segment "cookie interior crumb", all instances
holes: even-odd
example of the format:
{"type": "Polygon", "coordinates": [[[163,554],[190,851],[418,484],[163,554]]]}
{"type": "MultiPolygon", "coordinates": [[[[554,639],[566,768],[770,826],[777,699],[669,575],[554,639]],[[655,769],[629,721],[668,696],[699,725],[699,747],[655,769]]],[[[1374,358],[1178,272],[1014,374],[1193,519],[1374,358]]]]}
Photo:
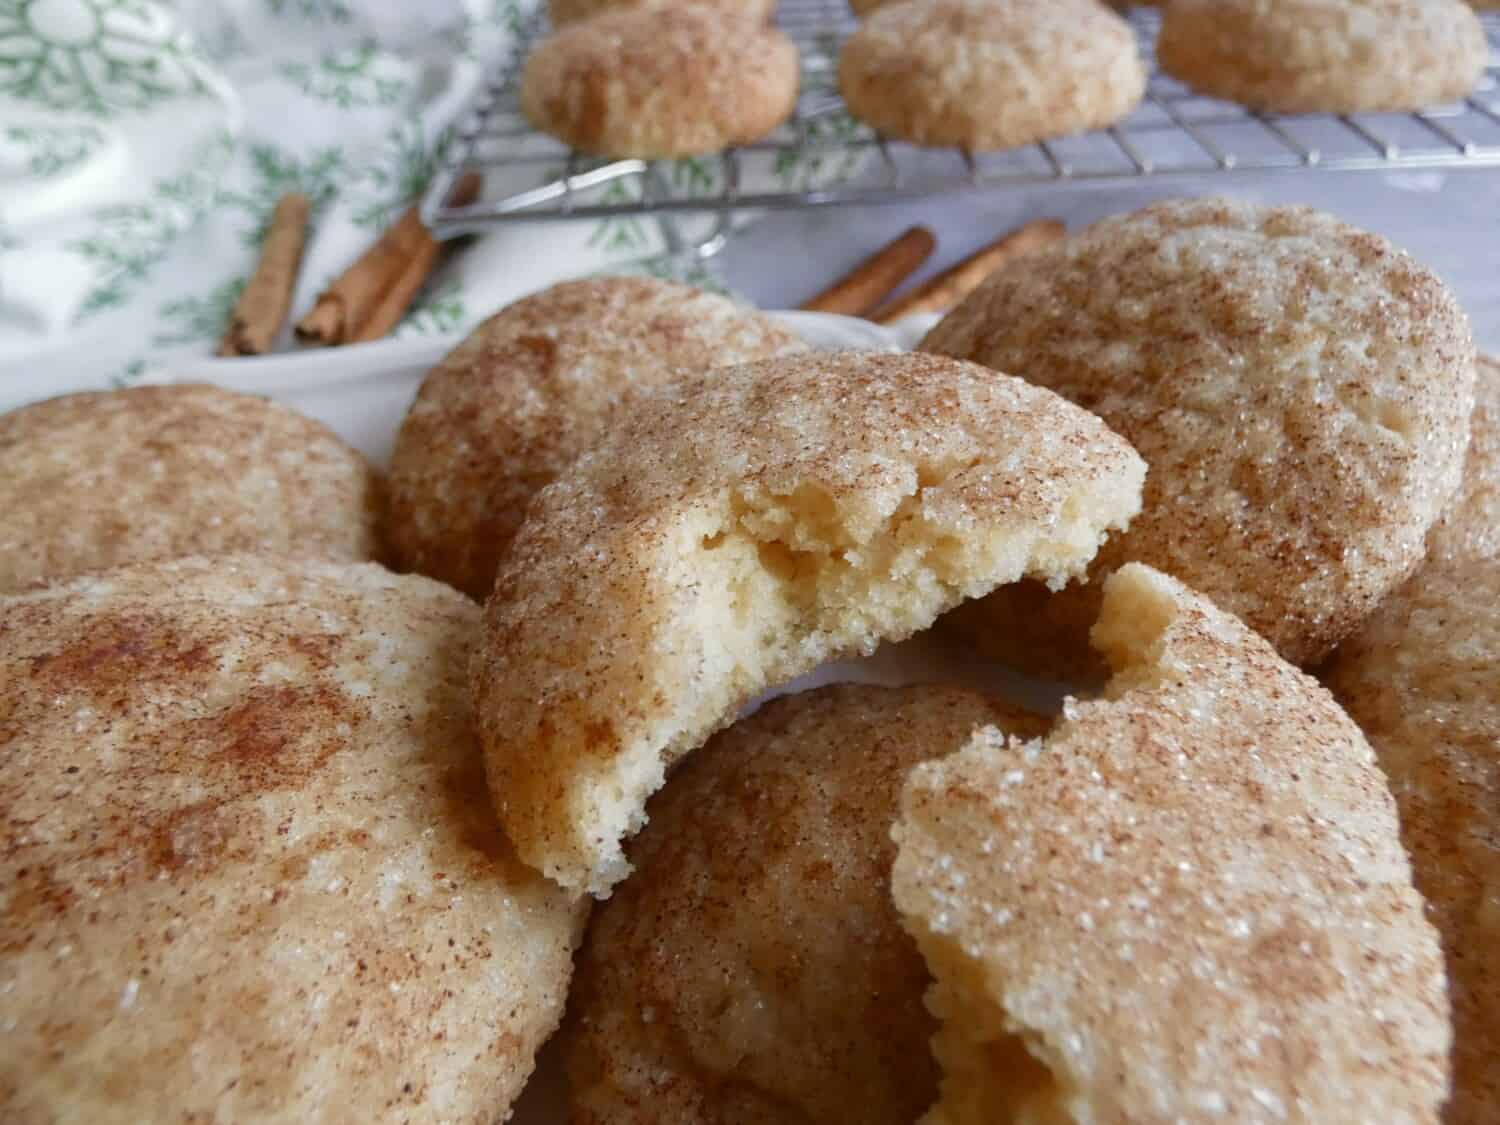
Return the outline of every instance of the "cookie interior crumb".
{"type": "Polygon", "coordinates": [[[507,829],[525,858],[565,885],[603,894],[629,870],[618,842],[643,822],[645,801],[671,766],[760,693],[836,657],[870,653],[882,641],[908,637],[955,603],[1027,574],[1057,584],[1080,573],[1110,530],[1123,526],[1136,511],[1145,466],[1129,447],[1095,418],[1052,394],[983,368],[931,356],[824,353],[728,368],[661,388],[539,497],[499,576],[486,612],[487,643],[474,669],[493,796],[507,829]]]}
{"type": "MultiPolygon", "coordinates": [[[[846,653],[870,654],[884,639],[905,637],[930,623],[944,608],[1027,573],[1057,585],[1080,569],[1099,547],[1100,528],[1118,524],[1117,512],[1128,507],[1132,480],[1123,476],[1106,489],[1079,489],[1064,502],[1055,525],[1047,529],[1004,523],[984,528],[934,522],[925,511],[933,498],[973,465],[930,463],[911,466],[914,486],[881,523],[851,534],[868,516],[860,497],[831,494],[812,484],[786,496],[751,485],[730,496],[726,510],[700,509],[684,522],[664,566],[717,594],[700,600],[688,625],[704,639],[690,707],[658,728],[653,739],[666,749],[625,756],[593,787],[592,818],[602,836],[625,836],[640,827],[645,799],[663,783],[666,767],[750,695],[846,653]]],[[[611,884],[629,872],[622,854],[602,874],[611,884]]]]}

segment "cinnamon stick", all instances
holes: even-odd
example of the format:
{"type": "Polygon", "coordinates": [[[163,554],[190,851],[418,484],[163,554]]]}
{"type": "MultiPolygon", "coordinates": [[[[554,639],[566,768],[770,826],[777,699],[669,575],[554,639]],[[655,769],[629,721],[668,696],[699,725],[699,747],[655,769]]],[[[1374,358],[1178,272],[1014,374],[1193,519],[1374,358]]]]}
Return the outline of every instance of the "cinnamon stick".
{"type": "Polygon", "coordinates": [[[402,318],[416,294],[429,277],[441,251],[437,241],[429,239],[426,244],[419,247],[403,271],[391,285],[363,324],[358,327],[346,342],[359,343],[381,339],[388,334],[402,318]]]}
{"type": "MultiPolygon", "coordinates": [[[[437,260],[439,245],[422,222],[418,206],[414,203],[388,228],[378,241],[318,296],[313,308],[296,324],[296,334],[304,343],[331,346],[374,337],[363,335],[377,314],[388,316],[387,297],[394,299],[398,286],[409,291],[397,314],[397,319],[437,260]],[[424,270],[414,286],[409,283],[408,272],[415,262],[424,270]]],[[[481,179],[471,172],[457,182],[448,199],[454,205],[464,205],[477,195],[481,179]]]]}
{"type": "Polygon", "coordinates": [[[268,352],[288,313],[305,243],[310,207],[309,197],[300,193],[288,193],[279,200],[274,209],[256,268],[236,303],[217,352],[220,356],[260,355],[268,352]]]}
{"type": "Polygon", "coordinates": [[[384,294],[416,253],[432,238],[421,222],[416,205],[405,212],[370,249],[319,295],[313,308],[296,325],[296,334],[303,342],[322,345],[335,345],[347,342],[375,308],[384,294]]]}
{"type": "Polygon", "coordinates": [[[905,295],[878,308],[868,318],[880,324],[888,324],[917,313],[945,312],[956,304],[1005,263],[1041,248],[1063,237],[1067,230],[1062,222],[1054,219],[1043,219],[1029,222],[982,248],[905,295]]]}
{"type": "Polygon", "coordinates": [[[927,227],[915,226],[907,230],[863,261],[852,270],[821,292],[801,305],[802,310],[860,316],[869,313],[927,259],[935,247],[937,239],[927,227]]]}

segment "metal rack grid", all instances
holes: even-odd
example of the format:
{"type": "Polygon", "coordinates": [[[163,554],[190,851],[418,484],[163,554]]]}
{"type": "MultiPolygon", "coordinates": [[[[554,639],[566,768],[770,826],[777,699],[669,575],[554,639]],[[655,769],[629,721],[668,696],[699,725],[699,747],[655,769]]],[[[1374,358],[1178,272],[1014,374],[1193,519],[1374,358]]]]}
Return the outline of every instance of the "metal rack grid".
{"type": "Polygon", "coordinates": [[[835,88],[837,50],[856,23],[843,0],[781,0],[776,21],[802,51],[803,89],[792,119],[764,140],[693,161],[614,160],[585,156],[534,130],[520,113],[518,91],[522,63],[532,44],[549,30],[540,8],[522,29],[510,61],[480,93],[461,123],[424,201],[424,216],[439,238],[480,232],[499,222],[656,215],[668,252],[713,253],[736,211],[891,202],[944,192],[1063,181],[1128,180],[1220,172],[1309,169],[1374,170],[1500,166],[1500,12],[1481,16],[1490,45],[1489,65],[1477,89],[1464,101],[1407,114],[1272,116],[1197,95],[1155,67],[1154,45],[1160,17],[1153,9],[1137,8],[1129,13],[1152,73],[1142,106],[1113,128],[995,153],[920,148],[884,138],[847,115],[835,88]],[[480,200],[461,207],[444,202],[456,178],[474,170],[485,175],[480,200]],[[712,223],[688,236],[671,216],[707,212],[712,223]]]}

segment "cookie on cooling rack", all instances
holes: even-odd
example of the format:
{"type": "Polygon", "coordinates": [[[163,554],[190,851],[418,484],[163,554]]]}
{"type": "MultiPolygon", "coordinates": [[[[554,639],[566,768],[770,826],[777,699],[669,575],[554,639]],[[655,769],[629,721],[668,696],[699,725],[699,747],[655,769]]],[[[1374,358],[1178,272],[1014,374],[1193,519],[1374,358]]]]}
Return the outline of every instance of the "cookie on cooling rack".
{"type": "Polygon", "coordinates": [[[520,527],[530,498],[600,437],[623,398],[633,389],[664,383],[680,370],[695,371],[803,350],[800,340],[768,317],[728,299],[680,284],[645,278],[616,277],[565,282],[514,303],[482,323],[426,377],[401,426],[391,464],[386,535],[399,568],[439,578],[481,600],[489,594],[497,564],[520,527]]]}
{"type": "Polygon", "coordinates": [[[564,1037],[575,1125],[604,1125],[641,1120],[637,1107],[650,1106],[651,1120],[716,1125],[806,1125],[842,1120],[872,1125],[911,1125],[937,1098],[937,1068],[927,1044],[936,1024],[922,1005],[928,974],[916,946],[900,926],[890,895],[891,828],[902,783],[914,764],[954,752],[983,724],[1034,736],[1047,724],[970,692],[938,686],[896,688],[843,684],[774,701],[719,735],[682,766],[649,805],[650,822],[628,849],[636,870],[595,913],[580,955],[564,1037]]]}
{"type": "Polygon", "coordinates": [[[1500,558],[1500,360],[1480,354],[1476,362],[1476,399],[1470,422],[1470,442],[1460,487],[1450,506],[1429,534],[1427,542],[1429,563],[1469,558],[1500,558]]]}
{"type": "Polygon", "coordinates": [[[1341,646],[1328,672],[1328,684],[1371,741],[1394,792],[1418,887],[1426,898],[1445,945],[1454,1022],[1453,1097],[1443,1120],[1451,1125],[1486,1125],[1500,1119],[1500,796],[1500,561],[1469,559],[1431,564],[1386,602],[1357,636],[1341,646]]]}
{"type": "Polygon", "coordinates": [[[131,563],[185,556],[250,552],[357,562],[378,555],[379,477],[363,456],[323,425],[265,399],[201,385],[173,385],[73,394],[33,404],[0,416],[0,592],[131,563]]]}
{"type": "Polygon", "coordinates": [[[838,64],[839,88],[851,113],[883,134],[920,144],[979,150],[1001,149],[1108,125],[1129,113],[1141,101],[1147,77],[1132,28],[1097,0],[908,0],[876,10],[845,42],[838,64]]]}
{"type": "Polygon", "coordinates": [[[1485,35],[1473,11],[1461,0],[1183,0],[1166,5],[1156,51],[1163,70],[1203,93],[1267,111],[1344,113],[1413,110],[1460,98],[1472,90],[1483,71],[1488,52],[1485,35]]]}
{"type": "MultiPolygon", "coordinates": [[[[1294,663],[1315,664],[1423,561],[1428,531],[1449,505],[1461,481],[1475,376],[1468,322],[1458,302],[1437,277],[1387,241],[1310,209],[1201,198],[1166,202],[1100,223],[1025,257],[991,277],[928,334],[921,349],[1020,373],[1096,413],[1133,444],[1149,464],[1142,515],[1101,550],[1088,583],[1056,594],[1081,604],[1049,611],[1055,624],[1072,626],[1056,637],[1047,657],[1086,652],[1085,629],[1096,615],[1101,575],[1133,558],[1177,576],[1258,630],[1294,663]]],[[[1029,634],[1011,626],[1034,602],[1034,591],[989,600],[985,643],[1025,668],[1034,657],[1014,647],[1029,634]]]]}
{"type": "Polygon", "coordinates": [[[917,354],[808,353],[689,376],[639,396],[592,449],[539,493],[497,574],[474,678],[494,800],[507,831],[523,857],[566,886],[603,895],[629,871],[620,842],[642,825],[646,798],[662,784],[666,769],[704,741],[755,696],[839,656],[872,651],[880,641],[908,637],[958,602],[1025,575],[1061,582],[1082,572],[1108,530],[1125,525],[1137,509],[1144,466],[1134,451],[1098,419],[1048,391],[970,364],[917,354]]]}
{"type": "Polygon", "coordinates": [[[777,0],[548,0],[548,14],[555,27],[618,9],[657,9],[692,5],[705,7],[766,22],[770,19],[776,7],[777,0]]]}
{"type": "Polygon", "coordinates": [[[613,157],[664,158],[707,154],[763,137],[792,114],[799,89],[798,51],[790,39],[758,18],[700,7],[614,10],[562,28],[535,48],[525,65],[521,90],[521,106],[531,124],[584,152],[613,157]]]}
{"type": "Polygon", "coordinates": [[[476,605],[427,578],[397,576],[371,564],[325,564],[237,556],[148,564],[0,600],[0,972],[5,1049],[0,1052],[0,1119],[7,1121],[375,1121],[491,1123],[504,1118],[562,1012],[582,912],[577,901],[518,861],[493,820],[472,722],[465,672],[480,622],[476,605]]]}
{"type": "Polygon", "coordinates": [[[1379,1122],[1432,1125],[1447,1094],[1450,1030],[1441,951],[1398,836],[1397,810],[1367,742],[1331,697],[1234,618],[1161,573],[1133,564],[1110,577],[1094,635],[1115,674],[1102,698],[1069,704],[1049,737],[1031,743],[983,730],[960,753],[916,767],[902,795],[892,896],[936,978],[927,1005],[943,1023],[932,1045],[943,1072],[941,1101],[926,1120],[963,1125],[1008,1121],[1099,1121],[1379,1122]]]}

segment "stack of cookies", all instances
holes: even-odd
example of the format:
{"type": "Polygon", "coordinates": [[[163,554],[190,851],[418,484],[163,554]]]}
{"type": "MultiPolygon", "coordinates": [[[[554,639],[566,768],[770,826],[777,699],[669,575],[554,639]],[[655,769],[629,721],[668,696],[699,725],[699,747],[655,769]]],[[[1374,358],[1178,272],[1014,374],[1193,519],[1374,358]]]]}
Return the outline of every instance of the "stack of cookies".
{"type": "MultiPolygon", "coordinates": [[[[969,153],[1005,149],[1113,125],[1132,113],[1146,92],[1147,74],[1132,28],[1102,0],[850,0],[863,22],[843,45],[838,61],[837,86],[850,113],[884,136],[924,146],[956,146],[969,153]]],[[[550,13],[559,30],[527,59],[521,105],[531,123],[583,152],[615,157],[677,157],[707,154],[764,137],[792,115],[798,92],[798,51],[769,21],[775,4],[759,0],[551,0],[550,13]]],[[[1205,95],[1236,101],[1256,111],[1348,113],[1417,110],[1463,98],[1483,75],[1489,49],[1479,21],[1464,0],[1175,0],[1165,6],[1156,53],[1163,71],[1205,95]]]]}
{"type": "Polygon", "coordinates": [[[4,1120],[501,1121],[555,1032],[577,1125],[659,1122],[1487,1122],[1500,1115],[1500,844],[1500,366],[1475,357],[1465,316],[1441,280],[1384,240],[1307,209],[1185,199],[1108,220],[1006,265],[907,354],[812,352],[765,315],[675,283],[620,278],[567,282],[499,311],[428,375],[402,424],[388,480],[329,432],[275,405],[206,387],[145,387],[41,402],[0,418],[0,1112],[4,1120]],[[804,673],[933,628],[966,659],[1067,680],[1056,714],[946,682],[795,687],[804,673]]]}

